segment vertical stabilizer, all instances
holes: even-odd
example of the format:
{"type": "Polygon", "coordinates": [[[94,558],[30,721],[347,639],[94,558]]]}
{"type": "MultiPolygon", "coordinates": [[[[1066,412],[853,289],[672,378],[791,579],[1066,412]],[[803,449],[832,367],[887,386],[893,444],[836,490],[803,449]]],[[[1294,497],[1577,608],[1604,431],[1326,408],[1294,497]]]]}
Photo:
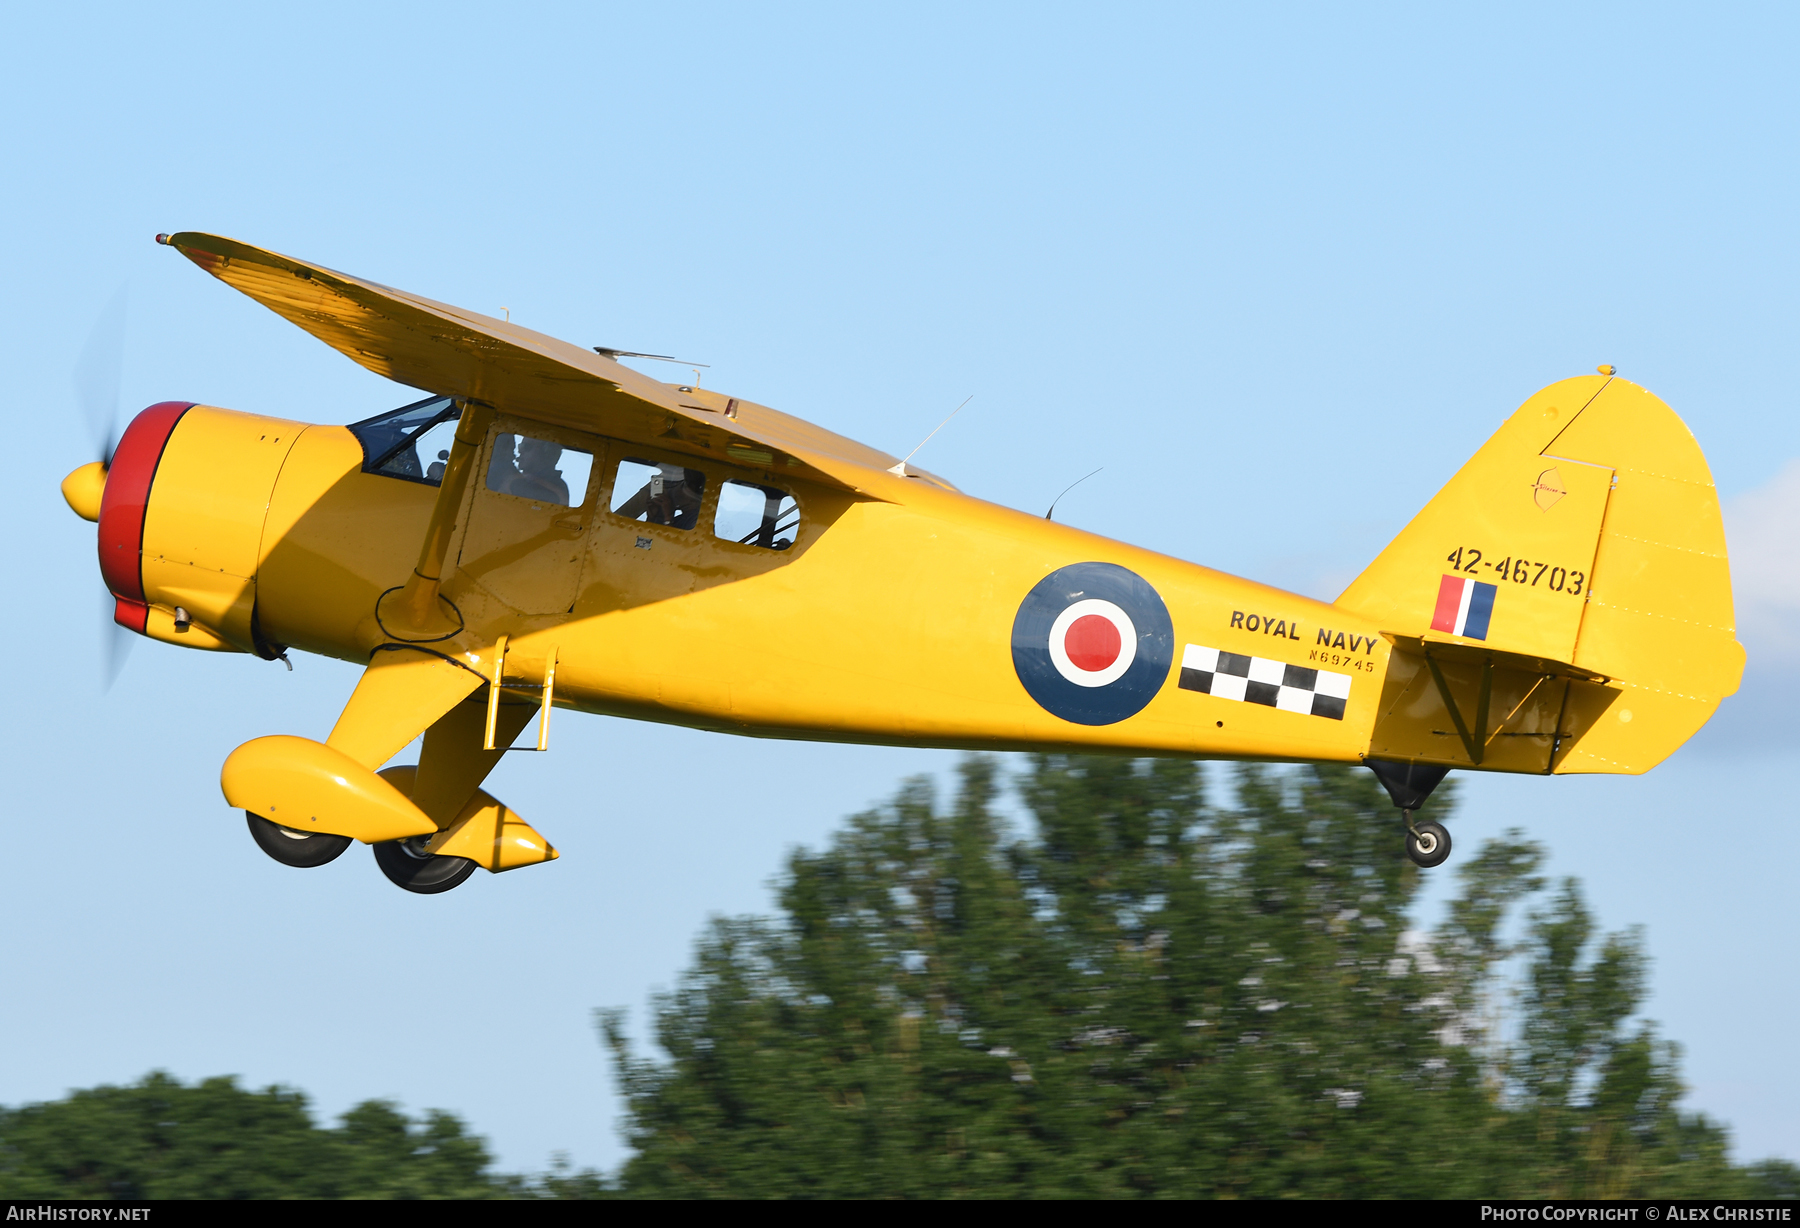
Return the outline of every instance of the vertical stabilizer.
{"type": "Polygon", "coordinates": [[[1738,686],[1745,657],[1735,633],[1726,547],[1718,501],[1705,460],[1691,433],[1667,405],[1639,386],[1608,376],[1586,376],[1554,384],[1528,399],[1336,602],[1377,622],[1397,644],[1371,755],[1509,770],[1643,772],[1680,746],[1738,686]]]}

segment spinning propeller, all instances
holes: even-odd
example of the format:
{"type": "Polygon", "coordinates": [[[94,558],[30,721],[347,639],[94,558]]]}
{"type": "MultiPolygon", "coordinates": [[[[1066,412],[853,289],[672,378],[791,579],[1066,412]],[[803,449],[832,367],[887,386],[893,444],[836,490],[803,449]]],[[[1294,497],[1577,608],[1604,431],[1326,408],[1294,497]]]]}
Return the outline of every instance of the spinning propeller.
{"type": "MultiPolygon", "coordinates": [[[[119,441],[123,351],[125,337],[127,288],[122,285],[100,316],[79,357],[73,376],[78,401],[89,431],[94,461],[71,474],[63,483],[63,491],[71,506],[90,519],[97,519],[106,473],[119,441]]],[[[103,689],[110,690],[128,655],[134,636],[114,621],[115,600],[110,593],[104,593],[101,606],[100,651],[103,689]]]]}
{"type": "Polygon", "coordinates": [[[79,358],[74,374],[74,382],[98,462],[107,466],[118,443],[118,425],[127,301],[127,288],[122,285],[100,316],[79,358]]]}

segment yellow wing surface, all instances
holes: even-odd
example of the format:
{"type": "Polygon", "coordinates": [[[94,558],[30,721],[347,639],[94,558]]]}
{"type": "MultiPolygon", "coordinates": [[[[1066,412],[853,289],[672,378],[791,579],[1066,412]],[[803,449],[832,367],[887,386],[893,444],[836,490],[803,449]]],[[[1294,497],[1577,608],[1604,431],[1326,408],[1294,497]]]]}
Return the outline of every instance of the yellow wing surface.
{"type": "MultiPolygon", "coordinates": [[[[889,473],[896,458],[771,408],[699,390],[680,392],[600,354],[526,328],[215,235],[183,231],[164,240],[203,269],[377,374],[421,390],[504,407],[515,415],[725,462],[784,469],[804,478],[878,497],[904,479],[889,473]]],[[[947,487],[942,479],[909,467],[910,474],[947,487]]]]}
{"type": "Polygon", "coordinates": [[[1396,643],[1370,748],[1375,757],[1519,771],[1643,773],[1682,745],[1738,686],[1745,659],[1735,631],[1726,545],[1717,495],[1701,449],[1679,417],[1655,395],[1622,379],[1599,374],[1562,381],[1529,398],[1337,601],[1339,607],[1372,619],[1396,643]]]}

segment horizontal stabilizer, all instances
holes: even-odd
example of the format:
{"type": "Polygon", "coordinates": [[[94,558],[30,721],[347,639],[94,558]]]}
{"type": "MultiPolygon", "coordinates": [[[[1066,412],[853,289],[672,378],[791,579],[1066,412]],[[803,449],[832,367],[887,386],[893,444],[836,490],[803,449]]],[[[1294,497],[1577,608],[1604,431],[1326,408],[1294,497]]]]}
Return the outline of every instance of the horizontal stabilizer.
{"type": "Polygon", "coordinates": [[[1456,767],[1542,774],[1556,770],[1571,747],[1590,731],[1622,692],[1605,678],[1569,664],[1494,649],[1436,635],[1423,637],[1394,636],[1378,715],[1368,752],[1373,758],[1456,767]]]}

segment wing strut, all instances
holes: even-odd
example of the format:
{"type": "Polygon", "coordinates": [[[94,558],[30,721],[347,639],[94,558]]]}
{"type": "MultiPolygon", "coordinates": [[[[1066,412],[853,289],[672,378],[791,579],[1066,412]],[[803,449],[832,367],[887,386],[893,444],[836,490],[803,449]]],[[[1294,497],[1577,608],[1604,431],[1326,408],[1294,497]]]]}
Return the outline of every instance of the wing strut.
{"type": "Polygon", "coordinates": [[[495,413],[491,407],[475,402],[467,402],[459,421],[416,566],[395,600],[378,602],[378,616],[383,628],[396,639],[418,642],[446,638],[461,630],[460,618],[451,623],[439,607],[439,595],[449,544],[455,532],[457,515],[465,503],[475,468],[475,460],[495,413]]]}

